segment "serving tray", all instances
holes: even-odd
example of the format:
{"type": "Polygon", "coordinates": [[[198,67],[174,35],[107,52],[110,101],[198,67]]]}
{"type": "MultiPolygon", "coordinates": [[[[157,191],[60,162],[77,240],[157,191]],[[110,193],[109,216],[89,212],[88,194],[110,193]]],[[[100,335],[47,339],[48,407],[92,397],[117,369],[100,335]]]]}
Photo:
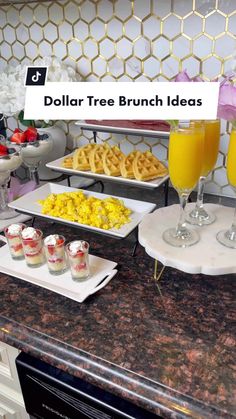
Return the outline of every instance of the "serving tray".
{"type": "MultiPolygon", "coordinates": [[[[199,227],[186,224],[189,229],[197,230],[200,236],[199,242],[192,246],[184,248],[180,248],[169,245],[162,238],[162,234],[168,227],[176,227],[179,215],[179,205],[172,205],[168,207],[161,208],[149,215],[145,216],[139,226],[139,243],[143,246],[148,255],[163,263],[163,265],[172,267],[188,273],[196,274],[201,273],[209,275],[218,275],[236,273],[236,265],[235,261],[236,255],[236,250],[224,246],[219,243],[216,238],[217,232],[229,228],[232,222],[233,218],[234,209],[232,208],[214,204],[204,204],[206,210],[216,215],[216,221],[210,225],[199,227]]],[[[191,211],[195,205],[194,203],[186,205],[186,212],[191,211]]]]}
{"type": "MultiPolygon", "coordinates": [[[[13,261],[9,253],[8,244],[0,248],[0,272],[10,275],[31,283],[42,287],[81,303],[90,295],[95,293],[107,285],[110,280],[114,277],[117,272],[116,267],[117,263],[98,257],[89,254],[89,260],[91,271],[91,276],[82,282],[73,281],[69,270],[61,275],[55,276],[50,274],[46,264],[36,268],[31,268],[27,266],[25,260],[13,261]]],[[[6,241],[5,237],[1,236],[1,240],[6,241]]]]}
{"type": "Polygon", "coordinates": [[[132,212],[130,216],[131,220],[130,222],[124,225],[119,229],[114,229],[107,230],[71,221],[41,213],[42,206],[38,203],[38,200],[44,200],[49,194],[53,193],[57,194],[67,192],[78,191],[78,189],[57,184],[52,183],[48,183],[10,203],[9,206],[22,213],[31,214],[76,227],[79,227],[88,230],[99,232],[103,234],[120,238],[123,238],[130,234],[137,226],[144,216],[155,209],[156,205],[152,203],[108,195],[91,191],[82,190],[86,196],[94,196],[101,199],[112,197],[117,198],[123,201],[125,206],[131,209],[132,212]]]}
{"type": "MultiPolygon", "coordinates": [[[[127,185],[140,187],[150,189],[154,189],[166,182],[170,175],[159,177],[153,180],[147,181],[140,181],[135,179],[131,179],[125,178],[121,176],[109,176],[105,174],[100,174],[89,171],[84,171],[65,168],[62,166],[65,156],[63,157],[53,161],[46,164],[47,167],[58,172],[64,173],[70,175],[74,175],[101,180],[107,181],[111,181],[119,183],[127,184],[127,185]]],[[[70,154],[65,157],[71,157],[74,153],[70,154]]]]}
{"type": "Polygon", "coordinates": [[[122,134],[142,136],[157,138],[169,138],[169,130],[167,131],[154,128],[155,129],[147,129],[144,124],[141,129],[141,127],[127,127],[123,123],[121,127],[118,121],[114,121],[108,124],[106,121],[94,121],[92,122],[80,120],[74,123],[81,128],[92,131],[103,132],[122,134]]]}

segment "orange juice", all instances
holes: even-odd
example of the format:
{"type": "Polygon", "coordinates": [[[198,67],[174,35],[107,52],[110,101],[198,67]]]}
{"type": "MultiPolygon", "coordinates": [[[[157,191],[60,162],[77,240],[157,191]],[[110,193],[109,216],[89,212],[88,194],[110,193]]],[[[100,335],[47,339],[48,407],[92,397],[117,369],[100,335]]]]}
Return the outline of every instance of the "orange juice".
{"type": "Polygon", "coordinates": [[[201,176],[207,176],[213,169],[216,163],[217,158],[218,154],[220,138],[220,121],[218,120],[211,120],[207,121],[207,119],[204,123],[205,129],[204,149],[203,158],[203,164],[201,174],[201,176]]]}
{"type": "Polygon", "coordinates": [[[228,180],[231,186],[236,187],[236,130],[234,130],[231,132],[230,139],[228,152],[227,161],[227,174],[228,180]]]}
{"type": "Polygon", "coordinates": [[[191,126],[191,127],[175,129],[170,133],[169,148],[169,168],[170,178],[174,188],[180,191],[191,191],[197,183],[201,173],[204,144],[204,128],[196,127],[191,126]]]}

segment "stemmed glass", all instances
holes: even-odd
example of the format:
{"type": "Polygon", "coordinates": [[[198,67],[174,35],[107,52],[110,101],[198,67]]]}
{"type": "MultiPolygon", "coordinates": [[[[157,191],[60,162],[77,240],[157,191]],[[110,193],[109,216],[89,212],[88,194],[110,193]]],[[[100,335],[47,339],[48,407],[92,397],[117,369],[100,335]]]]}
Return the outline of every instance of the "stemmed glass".
{"type": "Polygon", "coordinates": [[[200,226],[212,224],[215,220],[215,215],[206,211],[203,204],[203,200],[204,190],[206,179],[209,174],[213,169],[216,163],[217,158],[219,149],[220,135],[220,120],[205,120],[204,123],[205,130],[204,143],[203,162],[202,167],[201,174],[198,185],[197,201],[194,209],[186,216],[186,220],[191,224],[200,226]]]}
{"type": "Polygon", "coordinates": [[[200,124],[195,125],[187,123],[181,123],[176,127],[172,127],[170,134],[169,145],[169,169],[170,179],[179,196],[181,209],[179,221],[176,228],[171,228],[163,232],[163,239],[169,244],[178,247],[185,247],[193,245],[199,241],[199,236],[197,232],[187,229],[185,223],[185,207],[190,193],[197,183],[201,173],[202,165],[202,160],[204,144],[204,126],[200,124]]]}
{"type": "Polygon", "coordinates": [[[45,156],[52,150],[53,144],[52,138],[50,134],[44,134],[42,139],[40,138],[34,142],[24,143],[21,144],[21,154],[23,162],[29,169],[29,173],[30,179],[35,181],[38,186],[39,182],[39,177],[38,170],[41,159],[45,156]]]}
{"type": "MultiPolygon", "coordinates": [[[[10,219],[16,217],[18,214],[13,210],[8,207],[8,194],[7,190],[10,179],[11,172],[18,169],[22,163],[22,159],[19,153],[13,149],[9,149],[8,154],[0,156],[0,220],[10,219]]],[[[0,136],[0,144],[4,145],[4,147],[8,147],[6,145],[5,137],[0,136]]]]}
{"type": "MultiPolygon", "coordinates": [[[[231,133],[230,138],[227,159],[227,174],[228,182],[236,193],[236,128],[231,133]]],[[[216,236],[218,241],[225,246],[231,248],[236,248],[236,207],[235,210],[232,224],[230,229],[221,231],[216,236]]]]}

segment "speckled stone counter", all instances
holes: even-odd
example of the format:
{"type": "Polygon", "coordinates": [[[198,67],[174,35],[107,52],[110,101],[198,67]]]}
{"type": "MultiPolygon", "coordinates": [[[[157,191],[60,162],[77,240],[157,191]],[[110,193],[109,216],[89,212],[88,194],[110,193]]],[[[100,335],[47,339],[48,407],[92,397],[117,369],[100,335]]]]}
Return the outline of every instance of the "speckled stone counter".
{"type": "Polygon", "coordinates": [[[51,292],[0,273],[0,340],[1,340],[68,372],[135,403],[149,411],[160,415],[164,418],[230,418],[236,417],[235,361],[233,353],[235,346],[233,323],[235,319],[235,299],[236,279],[235,275],[212,277],[200,275],[191,275],[167,268],[164,272],[161,282],[163,298],[159,296],[153,277],[153,261],[139,245],[135,259],[131,255],[132,237],[127,241],[121,241],[71,229],[62,225],[57,225],[37,220],[35,224],[49,234],[57,232],[64,234],[69,240],[79,236],[91,242],[91,253],[119,262],[119,272],[106,287],[80,304],[51,292]]]}

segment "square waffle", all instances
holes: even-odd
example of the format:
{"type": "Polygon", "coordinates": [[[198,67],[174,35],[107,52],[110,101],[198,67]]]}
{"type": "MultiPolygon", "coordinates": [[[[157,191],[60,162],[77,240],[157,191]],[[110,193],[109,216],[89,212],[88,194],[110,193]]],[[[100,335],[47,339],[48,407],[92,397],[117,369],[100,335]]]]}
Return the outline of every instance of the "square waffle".
{"type": "Polygon", "coordinates": [[[135,178],[133,168],[133,162],[138,152],[139,151],[133,151],[123,158],[120,164],[121,175],[126,178],[135,178]]]}
{"type": "Polygon", "coordinates": [[[125,156],[117,146],[113,146],[105,151],[103,155],[103,163],[104,171],[107,175],[114,176],[120,176],[121,174],[120,168],[120,164],[122,160],[125,156]]]}
{"type": "Polygon", "coordinates": [[[89,159],[89,155],[90,151],[94,148],[95,144],[88,144],[84,146],[77,149],[74,154],[73,157],[73,169],[76,170],[84,170],[86,171],[91,169],[89,159]]]}
{"type": "Polygon", "coordinates": [[[95,145],[89,154],[89,159],[91,170],[92,172],[97,173],[104,173],[103,160],[103,155],[106,150],[109,149],[109,145],[105,144],[101,145],[95,145]]]}
{"type": "Polygon", "coordinates": [[[168,174],[168,170],[167,169],[150,151],[147,151],[142,153],[138,152],[135,158],[134,157],[133,166],[134,174],[136,179],[139,180],[145,181],[155,179],[155,178],[164,176],[168,174]]]}
{"type": "Polygon", "coordinates": [[[65,168],[72,169],[73,167],[73,157],[71,156],[69,157],[65,157],[63,161],[62,166],[65,168]]]}

